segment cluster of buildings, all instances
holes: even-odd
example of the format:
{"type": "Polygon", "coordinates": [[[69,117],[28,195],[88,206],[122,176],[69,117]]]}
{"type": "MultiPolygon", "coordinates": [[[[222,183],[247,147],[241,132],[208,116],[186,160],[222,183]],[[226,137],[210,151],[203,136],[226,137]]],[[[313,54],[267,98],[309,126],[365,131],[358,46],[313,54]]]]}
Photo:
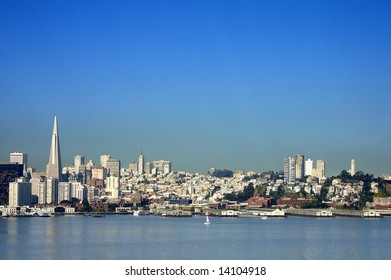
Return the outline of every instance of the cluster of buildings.
{"type": "MultiPolygon", "coordinates": [[[[270,207],[272,203],[272,194],[281,192],[287,197],[280,197],[273,202],[277,207],[296,206],[312,197],[320,194],[325,177],[325,161],[318,159],[314,168],[314,162],[310,159],[305,160],[304,155],[300,154],[284,159],[284,170],[276,173],[272,172],[258,173],[251,171],[246,173],[242,170],[233,171],[233,177],[217,177],[210,175],[193,174],[186,172],[172,172],[171,167],[171,162],[164,160],[145,162],[144,153],[140,154],[137,162],[132,162],[126,167],[121,167],[121,161],[108,155],[101,155],[99,164],[95,164],[92,160],[86,161],[84,155],[76,155],[72,166],[62,166],[57,120],[55,117],[49,159],[45,172],[36,172],[31,168],[27,168],[27,154],[16,152],[10,153],[10,163],[0,163],[0,205],[6,205],[10,207],[20,207],[26,205],[35,205],[46,206],[86,200],[95,205],[102,205],[102,200],[123,205],[143,205],[147,204],[154,209],[170,207],[176,205],[196,208],[200,207],[219,208],[223,203],[225,209],[235,210],[244,207],[270,207]],[[254,186],[254,196],[244,203],[239,203],[224,199],[227,195],[242,192],[250,183],[254,186]]],[[[327,191],[327,200],[332,203],[350,203],[358,200],[363,189],[363,182],[344,182],[335,178],[327,191]]],[[[391,207],[391,202],[384,199],[378,202],[384,207],[391,207]]],[[[356,173],[354,160],[352,160],[349,172],[352,176],[356,173]]],[[[377,184],[372,182],[371,191],[376,194],[377,184]]]]}
{"type": "MultiPolygon", "coordinates": [[[[316,161],[316,165],[314,168],[314,161],[310,159],[305,160],[304,155],[299,153],[292,157],[284,158],[284,182],[289,183],[295,182],[297,180],[301,180],[307,177],[315,177],[319,179],[326,178],[326,168],[325,161],[320,159],[316,161]]],[[[355,173],[355,161],[353,158],[351,161],[351,166],[348,172],[353,176],[355,173]]]]}
{"type": "Polygon", "coordinates": [[[121,177],[126,178],[138,176],[161,175],[169,174],[171,171],[171,162],[163,160],[149,162],[145,162],[144,156],[141,152],[137,163],[134,162],[130,163],[128,168],[121,168],[121,164],[120,160],[113,158],[109,155],[101,155],[99,165],[95,165],[91,159],[86,164],[84,155],[76,155],[72,166],[62,166],[57,119],[55,116],[48,163],[46,166],[46,172],[36,172],[31,168],[27,168],[28,160],[27,154],[16,152],[10,153],[10,162],[6,163],[0,163],[0,205],[7,205],[10,207],[18,207],[26,205],[48,205],[59,204],[63,202],[70,202],[74,200],[81,201],[85,199],[92,200],[97,197],[103,197],[113,199],[118,199],[121,195],[121,177]]]}

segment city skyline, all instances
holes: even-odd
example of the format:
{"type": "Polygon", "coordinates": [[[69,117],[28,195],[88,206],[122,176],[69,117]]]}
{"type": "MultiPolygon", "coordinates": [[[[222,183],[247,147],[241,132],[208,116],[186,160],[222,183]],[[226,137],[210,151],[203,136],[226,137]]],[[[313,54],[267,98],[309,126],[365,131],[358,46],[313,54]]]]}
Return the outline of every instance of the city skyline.
{"type": "Polygon", "coordinates": [[[88,1],[39,1],[0,2],[1,52],[2,56],[0,91],[11,101],[0,113],[3,125],[0,131],[0,161],[8,161],[10,152],[19,151],[28,155],[29,165],[44,172],[47,161],[53,115],[59,118],[63,166],[70,165],[75,155],[81,154],[97,163],[101,154],[109,154],[127,164],[138,159],[140,148],[144,151],[145,161],[168,159],[173,163],[173,169],[204,173],[211,167],[220,169],[266,171],[283,169],[283,159],[301,152],[307,158],[324,160],[327,165],[327,177],[349,169],[351,159],[356,159],[356,169],[376,175],[391,172],[391,133],[387,129],[391,123],[389,109],[391,82],[388,76],[391,59],[390,3],[386,1],[209,1],[141,1],[97,1],[92,9],[88,1]]]}

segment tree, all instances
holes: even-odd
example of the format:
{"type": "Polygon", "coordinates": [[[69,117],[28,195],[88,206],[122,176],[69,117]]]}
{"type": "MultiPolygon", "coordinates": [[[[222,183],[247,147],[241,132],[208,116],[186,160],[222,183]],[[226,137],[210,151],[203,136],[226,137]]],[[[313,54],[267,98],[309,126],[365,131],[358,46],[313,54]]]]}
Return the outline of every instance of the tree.
{"type": "Polygon", "coordinates": [[[91,212],[92,210],[92,208],[89,203],[87,199],[83,199],[82,204],[82,211],[85,212],[91,212]]]}

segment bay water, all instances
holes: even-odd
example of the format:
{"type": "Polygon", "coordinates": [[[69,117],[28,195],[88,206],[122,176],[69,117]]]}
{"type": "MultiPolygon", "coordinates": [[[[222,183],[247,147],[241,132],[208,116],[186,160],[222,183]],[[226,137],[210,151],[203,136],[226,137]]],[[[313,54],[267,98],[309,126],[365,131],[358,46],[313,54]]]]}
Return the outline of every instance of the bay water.
{"type": "Polygon", "coordinates": [[[293,217],[261,219],[257,218],[230,218],[210,217],[211,225],[205,225],[205,216],[195,216],[191,218],[165,218],[153,216],[109,215],[103,218],[77,215],[73,216],[59,216],[47,218],[0,218],[0,259],[7,260],[141,260],[262,260],[391,260],[391,217],[376,219],[348,218],[343,217],[325,218],[293,217]]]}

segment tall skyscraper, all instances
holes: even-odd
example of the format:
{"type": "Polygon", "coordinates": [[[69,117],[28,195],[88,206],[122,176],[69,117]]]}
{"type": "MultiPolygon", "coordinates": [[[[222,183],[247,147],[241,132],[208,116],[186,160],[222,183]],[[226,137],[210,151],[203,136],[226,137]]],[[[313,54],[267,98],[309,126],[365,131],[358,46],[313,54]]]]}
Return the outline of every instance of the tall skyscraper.
{"type": "Polygon", "coordinates": [[[138,163],[138,173],[140,174],[144,174],[145,172],[145,166],[144,159],[145,161],[144,156],[142,152],[139,156],[138,163]]]}
{"type": "Polygon", "coordinates": [[[46,167],[46,172],[47,178],[51,178],[56,179],[59,181],[62,181],[62,167],[61,162],[60,145],[58,131],[57,120],[56,116],[55,116],[51,143],[49,161],[46,167]]]}
{"type": "Polygon", "coordinates": [[[18,152],[12,152],[14,153],[10,153],[10,162],[13,163],[17,163],[23,165],[23,170],[25,176],[27,172],[27,158],[28,160],[27,154],[22,153],[18,152]]]}
{"type": "Polygon", "coordinates": [[[313,160],[309,159],[308,158],[305,162],[305,176],[312,176],[313,166],[313,160]]]}
{"type": "Polygon", "coordinates": [[[295,169],[296,167],[294,158],[289,157],[284,159],[284,182],[290,183],[295,181],[295,177],[296,173],[295,169]]]}
{"type": "Polygon", "coordinates": [[[304,177],[304,155],[302,154],[296,154],[295,159],[295,165],[296,163],[295,170],[296,174],[295,175],[296,179],[303,179],[304,177]]]}

